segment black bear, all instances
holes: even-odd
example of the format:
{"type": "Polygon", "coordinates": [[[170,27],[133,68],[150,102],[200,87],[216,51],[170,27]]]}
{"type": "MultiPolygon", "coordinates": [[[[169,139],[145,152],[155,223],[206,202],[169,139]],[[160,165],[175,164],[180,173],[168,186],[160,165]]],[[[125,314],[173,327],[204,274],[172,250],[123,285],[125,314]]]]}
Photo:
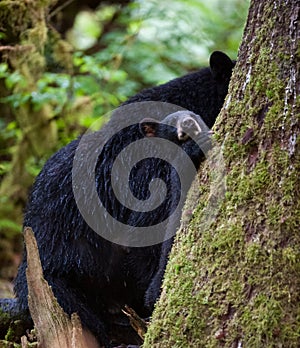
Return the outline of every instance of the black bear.
{"type": "Polygon", "coordinates": [[[177,105],[183,108],[191,111],[201,116],[204,121],[209,128],[213,126],[217,116],[223,104],[228,91],[228,87],[232,72],[235,62],[231,60],[227,55],[219,51],[214,51],[210,57],[210,67],[204,68],[196,72],[188,74],[170,81],[165,84],[144,90],[127,100],[124,104],[142,101],[156,101],[165,102],[177,105]]]}
{"type": "MultiPolygon", "coordinates": [[[[174,234],[179,223],[181,204],[196,171],[187,176],[184,157],[188,156],[196,170],[203,159],[203,141],[198,141],[199,137],[207,139],[208,128],[212,127],[226,96],[234,63],[223,52],[214,52],[210,58],[210,67],[174,80],[160,86],[145,90],[130,99],[118,110],[114,112],[109,122],[99,131],[73,141],[50,158],[36,179],[27,206],[24,219],[24,226],[30,226],[35,233],[45,277],[62,307],[69,314],[77,311],[84,326],[96,336],[100,344],[109,347],[123,343],[139,344],[140,340],[130,327],[127,318],[121,313],[126,303],[142,317],[149,317],[159,293],[161,281],[174,234]],[[113,182],[114,162],[131,143],[146,140],[146,144],[142,149],[144,158],[136,157],[137,161],[129,171],[128,178],[131,195],[123,194],[122,185],[119,193],[137,209],[132,209],[122,204],[112,188],[123,175],[117,175],[117,182],[113,182]],[[161,233],[143,244],[136,232],[166,221],[161,233]],[[134,202],[148,202],[151,197],[155,196],[153,209],[145,211],[134,202]],[[105,212],[98,214],[92,203],[95,196],[94,190],[105,212]],[[153,189],[153,179],[165,182],[161,189],[153,189]],[[161,146],[166,146],[162,153],[169,153],[167,159],[161,157],[161,146]],[[140,103],[146,101],[160,102],[158,109],[151,103],[140,103]],[[95,190],[85,185],[90,181],[94,182],[95,190]],[[167,143],[156,143],[156,138],[167,141],[167,143]],[[83,217],[86,212],[91,220],[87,222],[83,217]],[[84,168],[91,158],[94,163],[84,168]],[[180,179],[185,176],[183,188],[180,179]],[[77,164],[79,172],[73,171],[77,164]],[[150,116],[158,121],[149,120],[150,116]],[[125,234],[125,242],[121,240],[125,234]],[[112,222],[108,222],[112,215],[112,222]]],[[[25,273],[27,263],[25,253],[14,285],[20,312],[28,311],[26,278],[25,273]]],[[[122,157],[120,171],[126,170],[135,150],[122,157]]]]}

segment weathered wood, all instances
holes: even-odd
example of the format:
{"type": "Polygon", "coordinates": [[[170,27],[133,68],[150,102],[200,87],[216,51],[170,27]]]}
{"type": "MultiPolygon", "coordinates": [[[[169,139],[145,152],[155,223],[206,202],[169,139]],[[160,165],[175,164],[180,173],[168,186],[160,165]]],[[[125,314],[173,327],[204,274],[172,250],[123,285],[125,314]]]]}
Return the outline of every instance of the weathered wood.
{"type": "Polygon", "coordinates": [[[144,339],[145,334],[147,330],[147,325],[148,325],[146,321],[138,316],[136,312],[131,308],[129,306],[125,305],[125,310],[123,310],[123,312],[129,319],[130,323],[133,328],[137,333],[140,337],[140,338],[144,339]]]}
{"type": "Polygon", "coordinates": [[[37,334],[39,347],[44,348],[84,348],[89,347],[94,348],[99,347],[91,334],[83,332],[80,320],[77,314],[72,314],[71,320],[58,303],[50,287],[44,278],[37,245],[33,232],[31,228],[26,227],[24,231],[24,235],[27,253],[28,267],[26,272],[28,287],[28,300],[30,312],[34,323],[37,334]]]}

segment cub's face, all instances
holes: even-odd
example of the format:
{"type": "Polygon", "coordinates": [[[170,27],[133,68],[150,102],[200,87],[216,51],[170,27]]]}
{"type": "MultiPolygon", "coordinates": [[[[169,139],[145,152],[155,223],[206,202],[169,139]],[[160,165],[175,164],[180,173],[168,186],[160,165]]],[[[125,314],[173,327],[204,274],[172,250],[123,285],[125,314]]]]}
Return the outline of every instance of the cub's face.
{"type": "Polygon", "coordinates": [[[178,145],[188,154],[196,166],[198,167],[204,156],[203,146],[207,146],[210,141],[210,136],[212,132],[210,131],[203,121],[200,116],[189,111],[178,111],[167,116],[160,122],[154,119],[149,118],[143,119],[140,123],[140,132],[146,137],[158,137],[169,140],[178,145]]]}
{"type": "Polygon", "coordinates": [[[197,137],[203,130],[202,130],[200,125],[194,117],[188,113],[184,114],[183,113],[180,117],[176,117],[176,126],[175,124],[178,140],[184,142],[191,138],[197,137]]]}

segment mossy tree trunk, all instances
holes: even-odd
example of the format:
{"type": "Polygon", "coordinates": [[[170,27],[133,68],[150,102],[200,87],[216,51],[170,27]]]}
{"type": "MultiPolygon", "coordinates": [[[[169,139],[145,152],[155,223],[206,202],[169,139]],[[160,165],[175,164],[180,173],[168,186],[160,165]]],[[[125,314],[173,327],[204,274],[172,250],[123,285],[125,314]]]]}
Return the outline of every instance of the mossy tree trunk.
{"type": "MultiPolygon", "coordinates": [[[[40,93],[39,81],[45,72],[61,71],[72,76],[74,72],[73,61],[73,49],[68,42],[63,39],[65,32],[72,26],[77,13],[86,7],[95,8],[104,2],[100,0],[77,1],[51,0],[1,0],[0,5],[0,63],[8,63],[12,86],[6,86],[4,79],[0,79],[0,97],[15,96],[11,107],[7,104],[1,105],[2,116],[5,121],[5,126],[9,122],[15,123],[18,132],[15,137],[16,139],[8,156],[10,170],[0,174],[0,195],[1,199],[0,220],[13,221],[21,225],[22,212],[27,199],[28,189],[32,184],[35,174],[29,171],[36,160],[46,155],[50,155],[57,143],[58,133],[56,119],[61,118],[66,119],[69,110],[67,104],[59,114],[55,102],[50,101],[46,102],[47,92],[40,93]],[[53,29],[57,28],[60,32],[53,29]]],[[[129,0],[112,0],[108,3],[124,6],[130,2],[129,0]]],[[[7,229],[12,228],[12,224],[5,224],[7,229]]],[[[14,225],[14,232],[20,228],[14,225]]],[[[4,144],[6,139],[0,139],[4,144]]],[[[110,24],[105,30],[109,31],[110,24]]],[[[115,16],[109,23],[113,23],[115,16]]]]}
{"type": "Polygon", "coordinates": [[[11,109],[16,123],[21,132],[12,154],[11,169],[4,177],[0,186],[0,195],[3,203],[0,212],[0,218],[6,218],[8,214],[14,214],[16,221],[19,216],[27,197],[27,189],[32,183],[34,176],[27,171],[28,162],[34,157],[38,157],[53,148],[57,136],[56,123],[52,122],[53,112],[50,105],[44,105],[39,108],[34,107],[31,95],[37,91],[37,83],[46,66],[45,53],[45,47],[48,41],[48,30],[46,22],[48,7],[53,4],[56,0],[38,1],[5,0],[0,2],[0,20],[4,35],[0,47],[1,61],[8,63],[11,73],[18,77],[19,81],[14,84],[11,93],[23,95],[23,100],[19,99],[19,105],[11,109]]]}
{"type": "Polygon", "coordinates": [[[202,212],[209,196],[209,166],[205,164],[199,174],[199,180],[205,185],[201,189],[202,193],[190,224],[180,232],[171,254],[165,277],[162,296],[156,307],[150,327],[143,347],[254,347],[300,347],[300,183],[299,179],[300,167],[299,137],[300,133],[299,61],[300,57],[299,38],[299,0],[252,0],[243,39],[228,96],[215,129],[217,140],[222,146],[226,170],[226,193],[217,216],[209,228],[204,228],[202,212]]]}

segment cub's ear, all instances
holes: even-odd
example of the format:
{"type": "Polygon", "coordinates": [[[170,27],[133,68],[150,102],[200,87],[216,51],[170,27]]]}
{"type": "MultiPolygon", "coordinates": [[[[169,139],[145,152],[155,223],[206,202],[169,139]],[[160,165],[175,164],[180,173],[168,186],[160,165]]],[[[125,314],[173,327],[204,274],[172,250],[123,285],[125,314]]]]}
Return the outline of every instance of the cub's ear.
{"type": "Polygon", "coordinates": [[[160,123],[158,122],[160,121],[150,118],[144,118],[141,122],[140,120],[139,127],[140,131],[144,136],[149,137],[155,137],[157,134],[158,128],[160,123]]]}
{"type": "Polygon", "coordinates": [[[225,80],[229,80],[227,79],[231,77],[233,66],[234,68],[235,62],[230,59],[226,54],[220,51],[215,51],[211,54],[210,59],[210,66],[212,74],[214,78],[215,79],[220,81],[225,80]]]}

